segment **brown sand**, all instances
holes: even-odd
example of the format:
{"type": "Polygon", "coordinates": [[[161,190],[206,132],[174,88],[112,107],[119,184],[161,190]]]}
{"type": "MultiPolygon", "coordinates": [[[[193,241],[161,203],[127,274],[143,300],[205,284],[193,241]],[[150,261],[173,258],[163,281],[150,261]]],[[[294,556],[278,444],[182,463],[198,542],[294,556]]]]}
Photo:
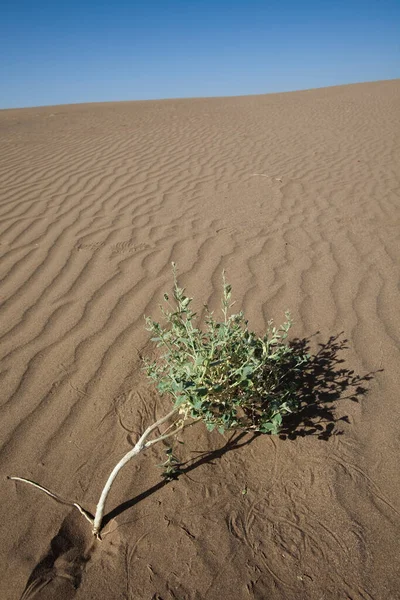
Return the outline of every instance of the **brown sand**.
{"type": "Polygon", "coordinates": [[[280,600],[316,599],[386,600],[400,598],[400,501],[399,296],[400,84],[398,80],[263,96],[62,106],[0,111],[1,310],[1,561],[0,598],[183,600],[257,599],[280,600]],[[243,307],[253,329],[261,333],[270,317],[280,322],[289,307],[296,323],[292,336],[308,337],[312,353],[320,352],[311,384],[317,405],[309,411],[311,420],[290,436],[243,438],[224,448],[230,436],[208,435],[202,425],[189,429],[176,453],[191,466],[178,481],[163,485],[157,465],[165,455],[161,444],[126,467],[109,499],[105,540],[93,546],[87,524],[74,509],[60,505],[30,486],[5,480],[7,473],[32,478],[93,510],[106,476],[139,432],[169,407],[168,399],[159,399],[141,371],[139,354],[150,349],[142,315],[156,315],[162,292],[171,287],[171,260],[178,262],[181,279],[201,310],[202,302],[218,305],[222,268],[226,268],[239,307],[243,307]]]}

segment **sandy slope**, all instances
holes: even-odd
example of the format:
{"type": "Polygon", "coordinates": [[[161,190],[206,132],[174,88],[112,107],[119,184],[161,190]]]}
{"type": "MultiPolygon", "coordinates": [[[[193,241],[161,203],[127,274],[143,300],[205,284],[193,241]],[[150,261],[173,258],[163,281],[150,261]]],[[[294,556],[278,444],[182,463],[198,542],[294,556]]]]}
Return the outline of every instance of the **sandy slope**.
{"type": "Polygon", "coordinates": [[[64,106],[0,111],[1,389],[0,438],[1,498],[0,598],[183,600],[257,599],[262,600],[386,600],[400,598],[399,349],[399,280],[400,80],[265,96],[64,106]],[[270,317],[280,320],[288,307],[296,320],[293,336],[307,337],[315,358],[312,392],[320,404],[310,416],[320,429],[308,423],[288,439],[267,437],[235,439],[233,448],[218,434],[207,435],[201,426],[189,430],[177,452],[190,468],[178,481],[163,486],[157,466],[165,451],[157,446],[125,470],[109,501],[110,518],[103,543],[93,545],[82,517],[30,487],[5,480],[7,473],[30,477],[93,510],[107,474],[141,429],[170,405],[159,399],[140,370],[140,353],[149,351],[142,315],[155,315],[162,292],[171,286],[170,261],[177,260],[182,280],[201,308],[203,303],[218,304],[221,271],[225,267],[239,306],[243,307],[253,328],[261,332],[270,317]]]}

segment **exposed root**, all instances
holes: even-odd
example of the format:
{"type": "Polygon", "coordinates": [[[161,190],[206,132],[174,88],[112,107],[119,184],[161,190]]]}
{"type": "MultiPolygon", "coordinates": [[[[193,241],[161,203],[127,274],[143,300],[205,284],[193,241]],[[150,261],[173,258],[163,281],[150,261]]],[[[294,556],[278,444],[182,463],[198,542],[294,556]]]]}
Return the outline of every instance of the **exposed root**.
{"type": "Polygon", "coordinates": [[[7,476],[8,479],[16,481],[20,481],[31,485],[42,491],[55,500],[60,503],[66,505],[75,507],[89,522],[93,527],[94,520],[92,516],[76,502],[72,502],[64,499],[55,493],[35,482],[31,480],[24,478],[16,476],[7,476]]]}

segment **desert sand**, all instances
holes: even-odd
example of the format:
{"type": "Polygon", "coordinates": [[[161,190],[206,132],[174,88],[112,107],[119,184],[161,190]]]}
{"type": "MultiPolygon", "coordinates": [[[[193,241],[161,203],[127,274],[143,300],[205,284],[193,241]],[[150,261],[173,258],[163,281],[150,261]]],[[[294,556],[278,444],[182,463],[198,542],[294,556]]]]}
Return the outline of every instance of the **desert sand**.
{"type": "Polygon", "coordinates": [[[400,410],[399,387],[400,344],[399,279],[400,255],[400,79],[288,93],[241,97],[88,104],[0,111],[1,391],[0,437],[1,497],[1,560],[0,595],[1,599],[242,600],[392,600],[400,598],[400,410]],[[185,469],[177,481],[165,483],[157,464],[164,460],[167,443],[156,445],[124,468],[107,502],[107,521],[102,542],[93,543],[89,525],[74,508],[60,504],[30,486],[5,479],[10,474],[35,480],[92,511],[109,472],[147,425],[170,409],[170,400],[159,396],[142,370],[141,356],[153,353],[143,315],[158,316],[163,292],[172,289],[171,260],[178,264],[180,279],[201,315],[204,302],[218,310],[224,268],[238,308],[243,308],[253,330],[262,333],[271,317],[279,324],[289,308],[295,323],[290,335],[309,347],[314,363],[303,397],[310,403],[304,419],[278,437],[208,433],[201,424],[189,429],[175,449],[185,469]]]}

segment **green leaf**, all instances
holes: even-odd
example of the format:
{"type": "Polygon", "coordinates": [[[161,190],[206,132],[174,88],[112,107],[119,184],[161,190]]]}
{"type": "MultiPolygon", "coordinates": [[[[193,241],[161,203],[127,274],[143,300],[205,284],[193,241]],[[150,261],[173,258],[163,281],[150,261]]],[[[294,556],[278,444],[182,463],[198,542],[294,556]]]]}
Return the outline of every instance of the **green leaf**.
{"type": "Polygon", "coordinates": [[[173,381],[171,385],[172,392],[179,393],[183,391],[183,386],[181,382],[177,382],[173,381]]]}
{"type": "Polygon", "coordinates": [[[157,385],[159,391],[162,393],[163,393],[169,389],[169,383],[164,380],[160,380],[162,381],[159,381],[158,386],[157,385]]]}
{"type": "Polygon", "coordinates": [[[278,414],[274,415],[272,419],[274,424],[280,426],[282,423],[282,416],[279,412],[278,414]]]}
{"type": "Polygon", "coordinates": [[[243,380],[248,378],[249,375],[253,373],[254,367],[250,365],[248,365],[244,367],[241,372],[241,377],[243,380]]]}
{"type": "Polygon", "coordinates": [[[268,422],[270,423],[263,423],[259,428],[261,432],[266,433],[270,433],[275,431],[276,427],[274,423],[268,422]]]}
{"type": "Polygon", "coordinates": [[[182,308],[186,308],[189,304],[191,302],[191,298],[185,297],[184,297],[181,302],[181,306],[182,308]]]}
{"type": "Polygon", "coordinates": [[[179,407],[187,401],[187,399],[182,395],[181,395],[177,397],[174,403],[174,407],[177,408],[179,407]]]}
{"type": "Polygon", "coordinates": [[[201,409],[203,405],[203,401],[198,399],[196,399],[192,404],[192,405],[195,410],[199,410],[201,409]]]}

